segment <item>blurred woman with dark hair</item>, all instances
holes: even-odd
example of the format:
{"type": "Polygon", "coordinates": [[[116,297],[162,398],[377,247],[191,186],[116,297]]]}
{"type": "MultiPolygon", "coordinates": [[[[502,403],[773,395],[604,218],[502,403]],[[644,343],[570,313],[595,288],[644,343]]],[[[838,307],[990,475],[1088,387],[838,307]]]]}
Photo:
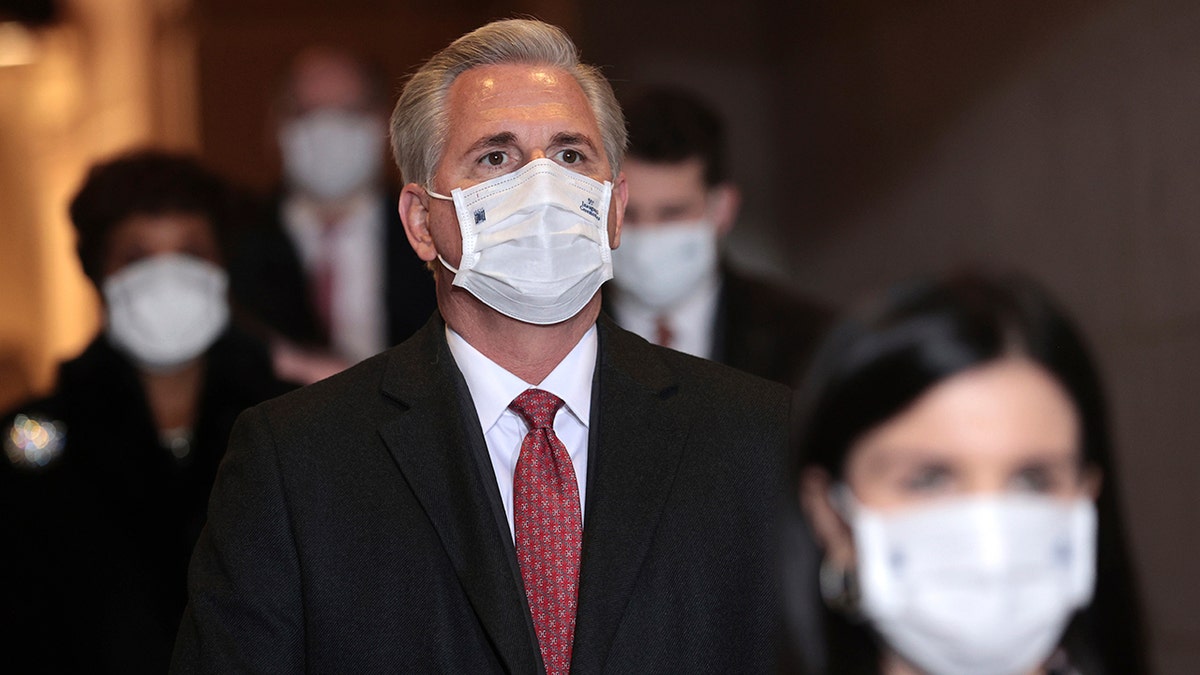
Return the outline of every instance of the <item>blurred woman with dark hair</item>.
{"type": "Polygon", "coordinates": [[[1028,673],[1128,674],[1144,672],[1141,624],[1118,504],[1116,476],[1098,376],[1076,330],[1040,289],[1025,279],[963,274],[893,289],[877,303],[843,320],[828,337],[802,390],[796,479],[803,511],[821,550],[820,571],[804,586],[814,597],[788,597],[789,603],[824,603],[824,654],[801,654],[811,671],[835,673],[1024,675],[1028,673]]]}
{"type": "Polygon", "coordinates": [[[242,409],[286,390],[273,376],[266,348],[230,328],[224,264],[230,217],[230,194],[223,182],[188,156],[144,150],[93,167],[70,206],[82,268],[101,293],[106,319],[104,329],[80,356],[61,365],[54,392],[48,398],[24,404],[4,419],[0,471],[5,595],[0,612],[0,641],[6,658],[21,664],[13,672],[165,672],[185,598],[186,565],[204,519],[208,494],[235,417],[242,409]]]}

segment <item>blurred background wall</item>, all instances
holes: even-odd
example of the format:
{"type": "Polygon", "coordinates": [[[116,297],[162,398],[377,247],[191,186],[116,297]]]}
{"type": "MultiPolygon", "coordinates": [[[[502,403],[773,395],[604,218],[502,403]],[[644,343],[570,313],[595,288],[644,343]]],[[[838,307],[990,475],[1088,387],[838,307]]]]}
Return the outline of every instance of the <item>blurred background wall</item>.
{"type": "MultiPolygon", "coordinates": [[[[59,0],[49,19],[28,19],[33,55],[0,69],[0,404],[47,385],[55,362],[81,347],[97,326],[94,299],[74,261],[64,205],[90,162],[136,143],[198,149],[212,166],[253,189],[270,190],[278,170],[266,120],[276,77],[291,53],[315,41],[349,45],[375,59],[398,80],[434,49],[487,19],[528,13],[566,26],[590,60],[603,65],[619,90],[644,82],[676,82],[697,88],[725,113],[731,123],[734,171],[748,193],[745,216],[731,243],[735,260],[832,302],[846,302],[890,281],[968,261],[1017,266],[1044,281],[1079,318],[1103,366],[1113,407],[1126,505],[1149,616],[1154,660],[1162,673],[1200,673],[1200,586],[1191,583],[1191,566],[1200,556],[1200,431],[1189,418],[1200,411],[1200,229],[1191,222],[1200,215],[1200,121],[1200,5],[1180,0],[1062,0],[888,1],[547,0],[414,2],[399,0],[59,0]]],[[[21,45],[0,28],[0,64],[21,45]]],[[[1,0],[27,15],[35,0],[1,0]]]]}
{"type": "Polygon", "coordinates": [[[199,108],[195,78],[195,37],[187,0],[6,0],[0,4],[0,300],[0,407],[7,407],[25,395],[51,386],[55,362],[79,351],[91,339],[98,322],[94,291],[84,278],[72,253],[73,242],[65,208],[91,161],[134,145],[152,143],[179,148],[196,148],[199,108]]]}

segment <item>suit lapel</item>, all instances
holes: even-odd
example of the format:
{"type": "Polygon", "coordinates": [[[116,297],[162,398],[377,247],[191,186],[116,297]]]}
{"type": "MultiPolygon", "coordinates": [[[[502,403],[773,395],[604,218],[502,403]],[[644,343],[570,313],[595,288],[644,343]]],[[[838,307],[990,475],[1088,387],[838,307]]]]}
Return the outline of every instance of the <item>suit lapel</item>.
{"type": "Polygon", "coordinates": [[[508,672],[534,672],[539,669],[538,652],[530,621],[516,618],[528,615],[518,579],[513,576],[514,561],[511,541],[504,538],[486,481],[495,481],[488,464],[484,473],[471,442],[483,442],[465,431],[478,423],[472,406],[462,406],[458,388],[462,379],[446,345],[442,320],[436,315],[413,338],[394,350],[382,386],[383,394],[401,404],[403,411],[382,425],[379,431],[412,492],[422,505],[436,531],[471,604],[508,672]]]}
{"type": "Polygon", "coordinates": [[[673,402],[679,384],[649,346],[613,325],[606,317],[600,320],[600,350],[589,452],[589,472],[576,633],[572,663],[574,672],[600,672],[633,590],[634,584],[651,545],[686,442],[687,427],[673,402]]]}

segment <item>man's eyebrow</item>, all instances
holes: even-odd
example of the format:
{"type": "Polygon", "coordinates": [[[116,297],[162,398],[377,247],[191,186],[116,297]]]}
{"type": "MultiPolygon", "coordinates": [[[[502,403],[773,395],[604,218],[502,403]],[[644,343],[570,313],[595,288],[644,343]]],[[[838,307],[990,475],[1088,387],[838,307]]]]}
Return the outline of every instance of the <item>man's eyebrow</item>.
{"type": "Polygon", "coordinates": [[[590,138],[586,134],[571,132],[559,132],[552,137],[551,142],[551,146],[572,145],[582,145],[593,151],[597,148],[590,138]]]}
{"type": "Polygon", "coordinates": [[[516,134],[512,132],[506,131],[484,137],[479,139],[468,148],[466,153],[470,154],[485,149],[509,146],[515,144],[517,139],[516,134]]]}

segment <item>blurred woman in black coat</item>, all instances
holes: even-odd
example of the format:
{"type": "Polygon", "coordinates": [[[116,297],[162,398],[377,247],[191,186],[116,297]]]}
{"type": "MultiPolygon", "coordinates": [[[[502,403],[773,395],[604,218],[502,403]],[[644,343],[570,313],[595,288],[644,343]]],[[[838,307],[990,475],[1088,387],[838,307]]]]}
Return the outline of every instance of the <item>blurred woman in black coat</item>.
{"type": "Polygon", "coordinates": [[[0,643],[15,672],[165,672],[184,602],[187,561],[204,520],[208,494],[235,417],[242,409],[287,390],[273,375],[265,347],[230,327],[224,263],[230,223],[229,192],[218,178],[187,157],[147,150],[95,166],[69,207],[83,269],[102,294],[106,327],[79,357],[62,364],[51,396],[22,405],[2,420],[4,456],[0,458],[1,559],[0,643]]]}

